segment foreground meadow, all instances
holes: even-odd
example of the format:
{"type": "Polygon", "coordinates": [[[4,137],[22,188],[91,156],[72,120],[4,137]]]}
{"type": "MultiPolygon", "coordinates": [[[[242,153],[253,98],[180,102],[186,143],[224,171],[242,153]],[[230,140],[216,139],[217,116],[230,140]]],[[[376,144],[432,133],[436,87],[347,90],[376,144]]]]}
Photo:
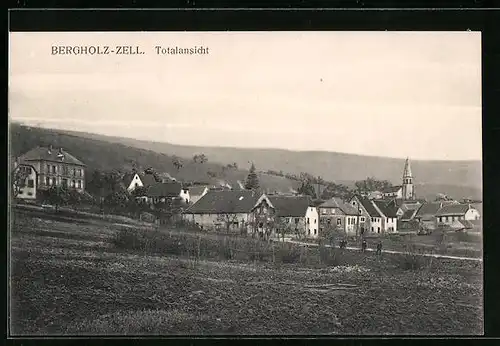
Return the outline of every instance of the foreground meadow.
{"type": "MultiPolygon", "coordinates": [[[[322,263],[312,256],[303,261],[276,261],[277,256],[273,251],[272,260],[243,261],[234,255],[217,257],[203,254],[203,245],[199,245],[197,259],[183,253],[175,254],[162,248],[154,237],[147,247],[129,246],[120,246],[116,236],[125,234],[122,227],[100,221],[83,223],[55,221],[24,216],[21,220],[15,217],[11,234],[11,335],[149,334],[154,335],[205,334],[266,334],[389,335],[393,334],[474,335],[482,334],[482,270],[480,262],[434,259],[421,268],[405,270],[396,255],[385,254],[381,256],[350,251],[340,254],[330,263],[322,263]]],[[[129,232],[156,232],[133,229],[129,232]]]]}

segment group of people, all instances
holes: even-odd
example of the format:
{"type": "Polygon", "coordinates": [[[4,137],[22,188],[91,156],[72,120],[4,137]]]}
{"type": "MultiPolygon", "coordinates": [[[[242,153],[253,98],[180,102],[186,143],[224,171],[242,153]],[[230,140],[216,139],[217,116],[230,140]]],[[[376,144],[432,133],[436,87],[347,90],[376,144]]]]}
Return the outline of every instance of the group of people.
{"type": "MultiPolygon", "coordinates": [[[[376,254],[378,255],[382,253],[382,242],[379,240],[376,246],[376,254]]],[[[361,248],[362,252],[366,252],[367,247],[367,243],[366,239],[363,239],[361,244],[361,248]]],[[[347,245],[347,240],[344,239],[339,242],[339,248],[341,249],[345,249],[347,245]]]]}

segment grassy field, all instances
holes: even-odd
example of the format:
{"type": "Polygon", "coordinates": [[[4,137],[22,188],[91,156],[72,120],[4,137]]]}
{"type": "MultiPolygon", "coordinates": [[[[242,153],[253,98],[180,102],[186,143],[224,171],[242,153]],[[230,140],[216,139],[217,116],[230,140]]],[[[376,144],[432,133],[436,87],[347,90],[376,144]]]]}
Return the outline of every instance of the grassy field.
{"type": "MultiPolygon", "coordinates": [[[[381,335],[402,334],[411,335],[426,334],[441,335],[452,334],[477,335],[482,333],[482,263],[435,259],[419,270],[405,270],[397,263],[402,259],[394,255],[376,256],[372,253],[346,252],[341,254],[337,266],[320,265],[314,256],[300,263],[253,262],[238,258],[229,260],[208,255],[196,261],[182,253],[175,255],[137,248],[126,249],[116,241],[127,232],[122,227],[99,221],[86,220],[81,223],[15,216],[11,233],[11,335],[149,334],[154,335],[177,334],[313,334],[346,335],[358,334],[381,335]]],[[[166,232],[153,240],[171,239],[172,235],[166,232]]],[[[157,241],[152,248],[161,249],[157,241]]],[[[131,229],[135,232],[157,232],[131,229]]]]}

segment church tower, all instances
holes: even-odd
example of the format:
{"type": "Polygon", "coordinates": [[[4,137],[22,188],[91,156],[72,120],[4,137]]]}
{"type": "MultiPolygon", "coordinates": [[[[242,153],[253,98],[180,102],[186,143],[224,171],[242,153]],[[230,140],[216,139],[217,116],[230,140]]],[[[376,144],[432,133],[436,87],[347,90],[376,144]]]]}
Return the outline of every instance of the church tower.
{"type": "Polygon", "coordinates": [[[414,200],[415,198],[413,180],[409,158],[407,158],[405,163],[403,175],[402,194],[403,201],[404,200],[414,200]]]}

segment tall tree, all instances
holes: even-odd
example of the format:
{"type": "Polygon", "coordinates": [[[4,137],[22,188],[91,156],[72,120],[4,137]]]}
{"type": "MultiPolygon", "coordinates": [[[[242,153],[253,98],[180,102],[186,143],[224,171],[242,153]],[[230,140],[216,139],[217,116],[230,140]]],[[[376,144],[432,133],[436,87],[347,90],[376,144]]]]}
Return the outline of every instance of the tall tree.
{"type": "Polygon", "coordinates": [[[29,173],[26,171],[22,169],[18,168],[19,169],[16,169],[13,175],[11,185],[12,183],[12,193],[14,198],[15,198],[19,195],[21,190],[26,186],[27,178],[29,177],[29,173]]]}
{"type": "Polygon", "coordinates": [[[313,199],[317,198],[313,182],[311,179],[305,179],[301,181],[301,185],[298,189],[297,191],[299,194],[311,196],[313,199]]]}
{"type": "Polygon", "coordinates": [[[183,162],[182,161],[179,157],[175,156],[172,158],[172,162],[174,166],[178,173],[183,166],[183,162]]]}
{"type": "Polygon", "coordinates": [[[254,163],[252,163],[250,168],[249,173],[246,180],[245,187],[248,190],[255,190],[259,188],[260,187],[259,182],[254,163]]]}

